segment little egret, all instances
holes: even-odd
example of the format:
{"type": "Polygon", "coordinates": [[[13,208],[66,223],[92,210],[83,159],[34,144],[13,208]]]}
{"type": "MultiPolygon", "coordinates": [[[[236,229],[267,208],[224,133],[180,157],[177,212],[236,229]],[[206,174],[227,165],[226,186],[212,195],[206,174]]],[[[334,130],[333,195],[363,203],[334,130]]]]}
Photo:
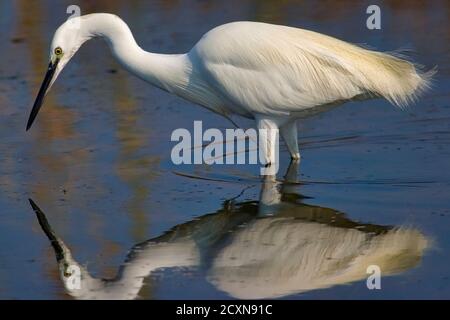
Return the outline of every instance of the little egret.
{"type": "MultiPolygon", "coordinates": [[[[428,87],[434,70],[422,73],[416,65],[394,54],[377,52],[318,33],[297,28],[256,22],[233,22],[219,26],[206,33],[187,54],[160,54],[147,52],[138,46],[127,24],[114,14],[96,13],[70,19],[58,28],[52,40],[49,66],[28,120],[27,131],[31,126],[41,107],[46,94],[62,70],[84,42],[95,37],[105,38],[115,57],[129,72],[158,87],[227,117],[234,114],[255,119],[257,128],[279,133],[284,140],[293,159],[299,159],[300,155],[297,140],[297,120],[324,111],[348,101],[380,97],[386,99],[396,106],[403,107],[416,98],[418,94],[428,87]]],[[[274,163],[277,134],[268,134],[260,144],[265,163],[274,163]]]]}

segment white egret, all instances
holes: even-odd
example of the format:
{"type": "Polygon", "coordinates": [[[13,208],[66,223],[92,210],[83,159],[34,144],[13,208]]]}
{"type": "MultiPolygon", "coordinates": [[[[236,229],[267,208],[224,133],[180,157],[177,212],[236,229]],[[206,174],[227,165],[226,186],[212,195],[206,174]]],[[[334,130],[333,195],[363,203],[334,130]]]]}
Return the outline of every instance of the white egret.
{"type": "MultiPolygon", "coordinates": [[[[116,15],[100,13],[73,18],[72,23],[66,22],[57,29],[51,45],[49,67],[27,123],[27,130],[30,128],[43,102],[45,95],[61,71],[83,43],[92,38],[99,37],[106,39],[115,57],[126,69],[140,78],[158,87],[225,116],[233,114],[255,119],[258,129],[279,130],[293,159],[300,159],[297,139],[297,129],[296,120],[326,110],[350,100],[381,97],[400,107],[405,106],[427,87],[434,70],[422,72],[412,63],[392,54],[373,51],[319,33],[291,27],[255,22],[234,22],[219,26],[206,33],[187,54],[159,54],[147,52],[138,46],[127,24],[116,15]]],[[[275,159],[275,135],[269,133],[261,145],[266,163],[273,163],[275,159]]]]}

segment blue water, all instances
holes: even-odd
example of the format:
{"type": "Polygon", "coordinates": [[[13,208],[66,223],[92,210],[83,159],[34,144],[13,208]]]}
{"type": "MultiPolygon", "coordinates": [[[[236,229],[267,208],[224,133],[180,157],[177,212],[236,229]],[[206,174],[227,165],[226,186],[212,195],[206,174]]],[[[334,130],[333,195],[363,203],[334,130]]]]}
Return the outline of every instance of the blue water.
{"type": "MultiPolygon", "coordinates": [[[[243,298],[248,297],[294,299],[363,299],[450,298],[449,273],[450,241],[450,111],[449,24],[450,4],[446,1],[385,1],[382,6],[382,29],[370,31],[365,26],[367,2],[265,1],[128,1],[47,1],[4,1],[0,3],[0,40],[3,45],[0,68],[0,299],[72,299],[60,276],[54,251],[28,202],[31,197],[41,209],[59,240],[66,244],[75,260],[95,278],[114,278],[133,245],[150,240],[149,264],[162,264],[145,278],[136,299],[243,298]],[[289,165],[286,147],[281,146],[279,182],[264,183],[258,176],[259,165],[233,166],[173,165],[170,159],[172,130],[193,127],[194,120],[202,120],[204,127],[226,129],[232,125],[219,116],[146,84],[123,71],[101,41],[93,41],[83,47],[57,81],[32,130],[24,132],[27,116],[46,67],[49,44],[54,30],[65,18],[65,7],[78,3],[83,12],[110,12],[118,14],[127,22],[141,46],[151,51],[168,53],[185,52],[210,28],[229,21],[256,20],[307,28],[385,51],[408,47],[414,50],[413,58],[428,68],[439,66],[432,90],[405,112],[379,100],[351,103],[299,123],[300,149],[303,157],[295,183],[286,183],[283,176],[289,165]],[[381,290],[369,290],[366,285],[368,263],[381,265],[381,290]],[[261,194],[282,198],[275,203],[266,203],[261,194]],[[183,258],[184,246],[189,245],[193,252],[190,258],[183,258]]],[[[235,118],[239,125],[246,129],[254,124],[250,120],[235,118]]]]}

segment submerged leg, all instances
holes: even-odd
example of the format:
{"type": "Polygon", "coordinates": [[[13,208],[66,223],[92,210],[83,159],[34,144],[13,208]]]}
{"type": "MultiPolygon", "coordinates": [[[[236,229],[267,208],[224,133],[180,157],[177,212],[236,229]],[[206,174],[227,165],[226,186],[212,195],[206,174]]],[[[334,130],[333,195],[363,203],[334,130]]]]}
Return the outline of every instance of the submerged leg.
{"type": "Polygon", "coordinates": [[[293,160],[300,160],[300,156],[298,144],[297,129],[297,124],[295,120],[287,123],[280,127],[280,133],[287,146],[288,149],[293,160]]]}
{"type": "Polygon", "coordinates": [[[275,119],[264,117],[256,117],[256,122],[258,131],[259,139],[259,156],[260,160],[265,164],[267,168],[271,168],[265,173],[261,173],[264,175],[271,174],[275,174],[278,170],[278,159],[279,151],[278,153],[279,139],[279,122],[275,119]],[[267,172],[272,171],[274,172],[267,172]]]}

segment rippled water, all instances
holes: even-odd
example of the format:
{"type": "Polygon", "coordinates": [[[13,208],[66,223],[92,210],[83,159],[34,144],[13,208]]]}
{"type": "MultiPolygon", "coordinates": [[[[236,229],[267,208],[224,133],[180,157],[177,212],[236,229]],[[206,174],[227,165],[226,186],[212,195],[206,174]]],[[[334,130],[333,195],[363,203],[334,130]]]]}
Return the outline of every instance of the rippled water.
{"type": "MultiPolygon", "coordinates": [[[[193,127],[193,120],[203,120],[203,126],[224,129],[231,125],[221,117],[150,86],[124,72],[112,58],[105,44],[98,40],[86,44],[60,76],[31,132],[25,132],[26,119],[46,67],[49,42],[56,27],[65,19],[65,7],[75,1],[0,1],[1,58],[0,72],[0,299],[56,299],[112,297],[154,299],[177,298],[278,298],[298,299],[450,298],[450,238],[450,139],[449,70],[450,6],[448,1],[385,1],[382,6],[382,31],[371,31],[365,28],[365,9],[369,3],[350,1],[329,2],[301,1],[127,1],[77,1],[84,12],[114,12],[127,21],[141,46],[151,51],[168,53],[185,52],[211,27],[234,20],[257,20],[308,28],[357,43],[364,43],[383,51],[407,46],[415,50],[414,59],[428,67],[439,66],[433,90],[404,112],[378,100],[351,103],[300,123],[299,137],[303,159],[300,168],[289,167],[287,151],[282,144],[280,173],[277,181],[259,179],[259,166],[186,166],[174,166],[170,160],[172,130],[193,127]],[[72,292],[64,287],[65,263],[79,265],[84,275],[83,290],[72,292]],[[382,271],[382,290],[366,289],[367,265],[378,264],[382,271]],[[34,200],[36,212],[31,208],[28,197],[34,200]]],[[[253,125],[251,121],[235,118],[244,129],[253,125]]]]}

